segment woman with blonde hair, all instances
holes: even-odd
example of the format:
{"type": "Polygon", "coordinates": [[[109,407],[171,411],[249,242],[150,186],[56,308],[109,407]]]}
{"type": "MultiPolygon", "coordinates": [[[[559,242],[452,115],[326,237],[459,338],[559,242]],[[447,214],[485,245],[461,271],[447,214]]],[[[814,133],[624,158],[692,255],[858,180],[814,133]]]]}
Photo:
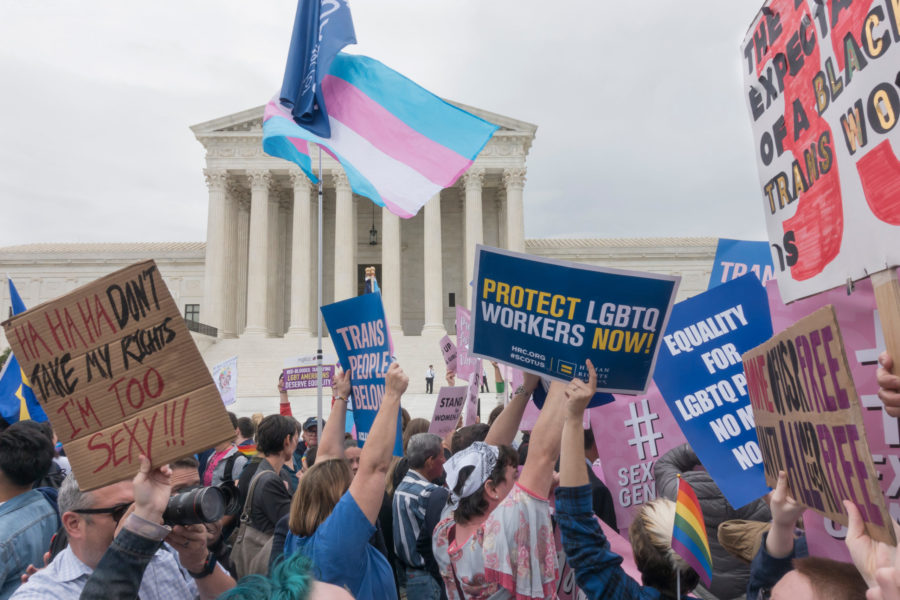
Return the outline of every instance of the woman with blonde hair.
{"type": "Polygon", "coordinates": [[[397,593],[391,568],[386,557],[368,543],[375,530],[375,524],[384,495],[386,474],[390,464],[396,436],[400,399],[408,384],[408,378],[395,362],[387,371],[384,397],[361,452],[359,468],[354,477],[344,454],[343,432],[347,400],[350,390],[350,374],[346,371],[335,377],[333,388],[335,401],[319,445],[316,463],[301,478],[292,502],[289,523],[290,531],[284,545],[284,556],[301,553],[310,559],[315,579],[347,588],[356,598],[378,598],[397,599],[397,593]]]}
{"type": "Polygon", "coordinates": [[[670,547],[677,505],[669,499],[659,498],[643,505],[629,528],[629,532],[635,563],[642,576],[642,585],[630,577],[621,566],[622,557],[612,552],[592,508],[592,490],[585,464],[583,414],[596,389],[596,377],[585,385],[585,394],[567,394],[562,415],[564,422],[560,462],[560,486],[556,491],[556,518],[561,531],[561,539],[569,564],[574,570],[577,585],[590,600],[613,598],[624,600],[645,600],[653,598],[676,599],[680,580],[681,597],[685,598],[699,584],[699,575],[670,547]]]}

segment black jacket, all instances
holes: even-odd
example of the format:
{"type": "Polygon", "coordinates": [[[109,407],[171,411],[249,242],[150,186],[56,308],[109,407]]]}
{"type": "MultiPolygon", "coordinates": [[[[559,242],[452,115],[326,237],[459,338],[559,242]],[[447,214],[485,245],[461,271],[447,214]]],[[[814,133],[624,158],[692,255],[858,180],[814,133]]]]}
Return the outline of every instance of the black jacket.
{"type": "Polygon", "coordinates": [[[692,470],[697,466],[702,466],[697,456],[687,443],[670,450],[655,463],[654,468],[657,496],[676,500],[678,487],[678,473],[682,476],[693,489],[701,505],[713,562],[713,577],[710,593],[723,600],[728,600],[740,596],[746,592],[750,574],[748,565],[722,547],[718,542],[717,531],[720,523],[734,519],[754,520],[767,522],[771,520],[769,508],[761,498],[738,509],[731,506],[706,470],[692,470]]]}

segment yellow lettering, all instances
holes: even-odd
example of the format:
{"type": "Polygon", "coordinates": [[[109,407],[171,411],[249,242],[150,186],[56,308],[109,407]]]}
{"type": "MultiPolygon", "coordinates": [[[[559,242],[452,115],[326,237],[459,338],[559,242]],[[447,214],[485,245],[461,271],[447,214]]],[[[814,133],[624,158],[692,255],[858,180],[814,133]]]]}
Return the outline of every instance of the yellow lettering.
{"type": "Polygon", "coordinates": [[[569,320],[573,320],[574,316],[575,309],[580,300],[579,298],[571,297],[566,297],[570,304],[570,307],[568,317],[569,320]]]}
{"type": "Polygon", "coordinates": [[[548,309],[549,302],[551,295],[549,292],[539,292],[538,304],[536,310],[538,313],[546,315],[549,314],[548,309]]]}
{"type": "Polygon", "coordinates": [[[497,289],[496,299],[498,303],[509,304],[509,294],[510,286],[507,284],[502,282],[498,282],[497,289]]]}
{"type": "Polygon", "coordinates": [[[554,318],[559,318],[563,316],[565,312],[563,308],[558,308],[558,304],[560,301],[565,305],[565,297],[560,295],[553,295],[550,309],[550,313],[554,318]]]}
{"type": "Polygon", "coordinates": [[[496,281],[486,278],[483,280],[484,284],[484,289],[483,298],[488,298],[489,293],[496,291],[496,281]]]}
{"type": "Polygon", "coordinates": [[[601,350],[605,350],[609,336],[609,330],[602,328],[596,328],[592,343],[592,348],[601,350]]]}

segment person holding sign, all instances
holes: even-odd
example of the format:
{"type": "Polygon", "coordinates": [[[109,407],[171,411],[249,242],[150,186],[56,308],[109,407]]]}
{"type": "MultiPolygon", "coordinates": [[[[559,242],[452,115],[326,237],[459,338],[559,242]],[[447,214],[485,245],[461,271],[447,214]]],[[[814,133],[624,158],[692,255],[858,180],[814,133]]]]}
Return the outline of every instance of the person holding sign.
{"type": "Polygon", "coordinates": [[[357,598],[397,599],[397,593],[390,565],[384,556],[369,544],[384,496],[386,476],[390,466],[395,440],[401,397],[408,385],[408,377],[395,361],[390,366],[385,377],[385,393],[364,445],[357,473],[354,477],[344,456],[343,425],[347,401],[350,390],[350,372],[346,371],[335,377],[333,387],[335,402],[318,447],[316,462],[301,479],[292,502],[289,522],[290,532],[284,544],[285,557],[301,552],[311,560],[317,580],[345,587],[357,598]]]}
{"type": "Polygon", "coordinates": [[[807,508],[791,496],[786,472],[780,471],[770,502],[772,520],[771,529],[763,534],[762,542],[751,567],[751,577],[747,591],[748,600],[760,598],[863,598],[866,594],[866,584],[875,585],[874,574],[876,563],[883,555],[889,563],[894,549],[886,544],[874,542],[865,534],[861,518],[853,503],[845,502],[850,518],[846,542],[857,568],[850,564],[821,558],[809,558],[805,535],[796,536],[796,525],[807,508]]]}
{"type": "Polygon", "coordinates": [[[174,600],[213,599],[235,586],[235,582],[217,562],[207,547],[206,528],[201,524],[170,527],[163,524],[163,515],[169,500],[171,470],[166,466],[151,470],[150,460],[140,454],[140,469],[132,481],[125,481],[83,493],[72,474],[68,475],[60,489],[59,506],[68,544],[48,565],[31,576],[12,597],[18,600],[83,598],[92,600],[139,597],[145,600],[174,600]]]}
{"type": "MultiPolygon", "coordinates": [[[[586,383],[565,388],[565,423],[562,437],[560,486],[556,491],[556,506],[562,541],[569,564],[574,568],[577,586],[592,600],[603,598],[628,599],[676,598],[676,570],[680,572],[681,592],[686,595],[699,583],[699,575],[670,549],[676,504],[666,498],[659,498],[643,505],[629,530],[636,565],[641,571],[644,587],[629,577],[621,566],[622,557],[610,551],[606,538],[591,508],[591,488],[584,464],[583,414],[596,390],[596,376],[586,383]]],[[[594,373],[593,365],[588,361],[588,373],[594,373]]]]}
{"type": "Polygon", "coordinates": [[[445,465],[453,513],[438,524],[433,535],[433,550],[450,600],[466,600],[472,598],[553,598],[557,580],[556,549],[553,541],[548,496],[551,488],[562,430],[564,395],[567,389],[581,389],[585,384],[577,379],[568,385],[555,381],[531,436],[531,449],[520,476],[516,482],[518,455],[509,445],[515,435],[529,397],[540,380],[531,374],[509,404],[493,424],[484,442],[475,442],[453,455],[445,465]]]}

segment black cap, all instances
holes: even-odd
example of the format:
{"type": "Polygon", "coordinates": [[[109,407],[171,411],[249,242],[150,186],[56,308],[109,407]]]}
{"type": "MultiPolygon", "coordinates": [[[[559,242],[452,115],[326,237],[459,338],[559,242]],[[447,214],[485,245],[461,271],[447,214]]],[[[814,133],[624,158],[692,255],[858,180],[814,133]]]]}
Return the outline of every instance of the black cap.
{"type": "MultiPolygon", "coordinates": [[[[317,417],[309,417],[303,424],[303,430],[305,431],[313,429],[317,429],[317,417]]],[[[323,418],[322,424],[323,428],[325,425],[325,421],[323,418]]]]}

